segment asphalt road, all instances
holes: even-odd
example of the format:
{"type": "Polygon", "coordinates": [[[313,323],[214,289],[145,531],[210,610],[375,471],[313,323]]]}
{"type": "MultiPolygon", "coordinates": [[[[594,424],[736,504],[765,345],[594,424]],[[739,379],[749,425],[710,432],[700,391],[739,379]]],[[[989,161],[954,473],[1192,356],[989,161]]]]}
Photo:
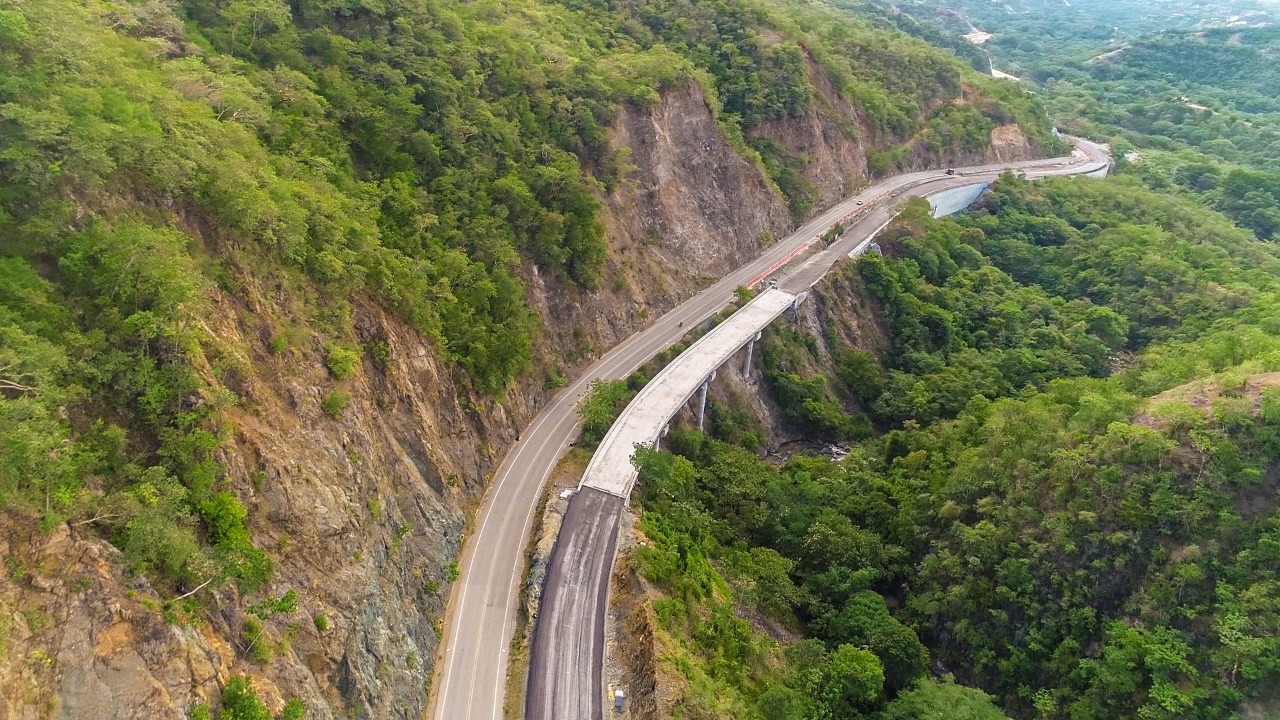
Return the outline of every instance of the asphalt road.
{"type": "MultiPolygon", "coordinates": [[[[714,315],[731,300],[735,289],[756,279],[851,212],[859,211],[854,229],[821,254],[831,262],[806,262],[786,279],[784,290],[806,281],[795,274],[811,272],[815,282],[837,260],[862,241],[856,234],[873,230],[892,216],[885,200],[896,193],[922,194],[995,176],[987,171],[1041,167],[1045,174],[1077,174],[1088,160],[1075,157],[962,170],[967,177],[946,176],[940,171],[926,171],[889,178],[832,207],[768,249],[760,257],[744,265],[659,318],[656,322],[613,348],[552,399],[522,435],[493,476],[472,536],[466,541],[459,564],[461,577],[452,590],[442,642],[445,651],[436,664],[429,716],[441,720],[497,720],[502,717],[508,659],[526,547],[540,491],[565,448],[577,434],[576,402],[594,380],[624,378],[655,354],[678,341],[687,330],[714,315]],[[930,179],[946,184],[920,185],[930,179]]],[[[582,687],[583,695],[594,698],[591,708],[600,708],[604,688],[582,687]]],[[[1084,146],[1095,162],[1106,157],[1096,145],[1084,146]]],[[[585,717],[598,719],[602,710],[591,709],[585,717]]],[[[598,668],[587,677],[601,677],[598,668]]]]}
{"type": "Polygon", "coordinates": [[[618,537],[618,526],[624,501],[622,496],[585,486],[571,500],[550,561],[531,655],[530,678],[560,678],[558,682],[529,682],[525,714],[531,718],[601,717],[601,692],[584,691],[584,685],[576,679],[584,667],[592,669],[586,688],[603,688],[603,664],[594,660],[600,648],[604,647],[605,614],[595,610],[607,606],[609,583],[618,537]]]}

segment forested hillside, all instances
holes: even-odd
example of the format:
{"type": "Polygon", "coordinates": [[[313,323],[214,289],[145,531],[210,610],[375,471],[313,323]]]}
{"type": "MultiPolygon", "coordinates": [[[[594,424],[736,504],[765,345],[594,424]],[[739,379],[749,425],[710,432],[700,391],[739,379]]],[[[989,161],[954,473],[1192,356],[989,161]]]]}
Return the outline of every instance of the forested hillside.
{"type": "Polygon", "coordinates": [[[1074,103],[1081,118],[1114,131],[1136,145],[1166,151],[1191,149],[1222,161],[1277,171],[1277,130],[1280,126],[1280,105],[1276,101],[1280,80],[1275,61],[1280,50],[1280,32],[1271,28],[1252,29],[1221,29],[1192,34],[1176,33],[1157,34],[1040,74],[1052,91],[1061,94],[1060,104],[1074,103]]]}
{"type": "Polygon", "coordinates": [[[631,554],[635,594],[649,595],[659,703],[695,708],[688,717],[837,718],[1270,718],[1280,713],[1280,600],[1276,532],[1280,525],[1277,285],[1280,196],[1277,174],[1274,7],[1265,3],[925,2],[869,4],[878,22],[949,47],[977,68],[1010,70],[1042,96],[1062,128],[1111,141],[1121,176],[1100,182],[1002,180],[973,210],[953,220],[931,221],[924,206],[909,207],[878,241],[884,251],[850,263],[814,289],[814,305],[795,322],[767,332],[756,381],[739,378],[713,402],[707,434],[671,431],[666,452],[640,455],[642,546],[631,554]]]}
{"type": "Polygon", "coordinates": [[[846,13],[807,4],[637,3],[620,6],[526,0],[368,2],[7,0],[0,3],[0,546],[9,582],[0,588],[0,713],[93,716],[125,707],[137,717],[180,716],[198,707],[260,707],[296,718],[298,698],[313,717],[418,717],[467,514],[521,423],[584,363],[837,197],[895,169],[1061,151],[1034,96],[989,82],[944,52],[846,13]]]}
{"type": "Polygon", "coordinates": [[[641,527],[649,544],[632,552],[631,564],[658,592],[653,619],[659,671],[692,717],[835,718],[1208,718],[1271,717],[1280,705],[1280,554],[1280,467],[1280,308],[1276,295],[1280,253],[1194,201],[1155,195],[1134,179],[1025,181],[1006,176],[975,210],[954,220],[932,221],[923,205],[912,208],[879,241],[886,254],[866,254],[818,287],[812,323],[768,332],[762,366],[766,388],[801,438],[852,441],[842,459],[799,453],[780,465],[755,453],[763,427],[723,400],[710,436],[672,431],[668,453],[641,453],[641,527]],[[867,332],[868,318],[847,314],[851,294],[876,314],[883,340],[855,346],[846,339],[867,332]]]}
{"type": "Polygon", "coordinates": [[[1152,33],[1200,31],[1216,28],[1262,26],[1280,19],[1280,9],[1267,0],[1162,0],[1153,3],[1140,0],[1081,0],[1070,2],[1058,0],[1012,0],[996,3],[979,0],[911,0],[890,5],[874,0],[865,0],[891,21],[909,31],[918,23],[954,40],[972,32],[990,34],[971,46],[1003,68],[1021,76],[1037,70],[1059,67],[1063,61],[1083,54],[1113,49],[1152,33]]]}
{"type": "Polygon", "coordinates": [[[1153,36],[1046,75],[1047,87],[1055,96],[1053,103],[1061,112],[1069,107],[1080,118],[1066,123],[1113,136],[1126,171],[1140,176],[1151,188],[1195,198],[1220,211],[1264,241],[1272,239],[1280,229],[1280,108],[1274,101],[1279,87],[1275,60],[1280,52],[1280,34],[1270,28],[1238,30],[1224,29],[1194,34],[1169,33],[1153,36]]]}
{"type": "Polygon", "coordinates": [[[1162,3],[1154,8],[1146,3],[1020,3],[1006,11],[990,3],[942,3],[922,0],[903,6],[902,16],[881,12],[899,28],[953,47],[976,67],[985,69],[993,62],[1042,94],[1061,128],[1097,138],[1110,138],[1122,171],[1137,174],[1153,189],[1198,198],[1266,241],[1280,231],[1280,107],[1275,99],[1280,91],[1280,32],[1276,31],[1277,7],[1264,3],[1162,3]],[[992,36],[970,34],[980,45],[962,39],[976,28],[992,36]]]}

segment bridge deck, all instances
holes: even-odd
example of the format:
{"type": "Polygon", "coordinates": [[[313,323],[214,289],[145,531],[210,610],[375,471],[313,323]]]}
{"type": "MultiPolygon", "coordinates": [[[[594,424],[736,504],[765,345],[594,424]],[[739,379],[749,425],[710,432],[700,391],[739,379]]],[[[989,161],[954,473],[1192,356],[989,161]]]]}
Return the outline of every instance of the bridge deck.
{"type": "Polygon", "coordinates": [[[710,375],[795,302],[797,295],[770,288],[756,296],[753,300],[693,344],[646,384],[613,425],[590,462],[579,485],[624,497],[628,496],[637,474],[631,460],[636,444],[653,445],[672,418],[710,375]]]}

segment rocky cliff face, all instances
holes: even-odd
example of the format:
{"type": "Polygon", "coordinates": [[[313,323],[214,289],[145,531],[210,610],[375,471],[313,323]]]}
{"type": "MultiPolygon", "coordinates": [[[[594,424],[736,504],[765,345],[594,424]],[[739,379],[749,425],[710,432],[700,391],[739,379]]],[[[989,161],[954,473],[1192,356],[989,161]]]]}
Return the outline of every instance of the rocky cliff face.
{"type": "Polygon", "coordinates": [[[64,524],[42,534],[25,518],[7,514],[0,517],[4,530],[0,551],[7,561],[5,578],[0,587],[0,717],[18,719],[49,717],[84,718],[181,717],[193,698],[216,691],[219,675],[224,675],[235,651],[208,626],[167,625],[144,581],[121,575],[111,547],[64,524]]]}
{"type": "Polygon", "coordinates": [[[794,223],[789,210],[757,167],[738,155],[722,136],[699,87],[693,85],[665,95],[653,111],[626,106],[619,116],[614,146],[630,148],[635,171],[608,200],[615,225],[615,245],[627,248],[653,246],[652,257],[668,271],[682,272],[698,283],[723,274],[753,256],[767,238],[787,234],[794,223]]]}
{"type": "Polygon", "coordinates": [[[755,254],[769,241],[790,231],[794,223],[787,206],[758,167],[739,155],[723,136],[699,86],[691,85],[664,93],[655,107],[623,106],[613,127],[613,147],[631,149],[629,161],[634,168],[604,200],[604,218],[610,250],[603,289],[595,293],[555,285],[543,279],[530,263],[531,299],[547,328],[557,329],[543,338],[556,362],[566,369],[587,362],[755,254]]]}
{"type": "MultiPolygon", "coordinates": [[[[209,332],[242,355],[235,374],[206,369],[209,382],[234,391],[241,401],[224,414],[221,456],[229,487],[246,503],[254,543],[270,552],[278,565],[272,583],[250,599],[228,586],[216,590],[193,614],[169,613],[145,579],[124,572],[115,549],[88,524],[39,531],[33,518],[12,513],[0,516],[0,556],[7,562],[0,589],[0,720],[39,718],[183,718],[197,703],[214,701],[229,676],[247,673],[272,711],[296,695],[306,703],[310,718],[419,718],[426,703],[440,617],[468,516],[483,494],[486,478],[521,428],[548,396],[546,372],[570,373],[793,227],[788,207],[757,166],[739,156],[722,136],[699,88],[691,86],[664,94],[654,108],[626,107],[618,115],[613,142],[632,149],[632,175],[604,200],[611,252],[604,288],[594,293],[565,288],[527,269],[529,296],[546,329],[537,367],[500,401],[466,392],[426,339],[378,307],[356,299],[351,323],[361,342],[386,344],[382,360],[366,357],[359,373],[341,384],[353,399],[336,422],[320,410],[320,401],[334,385],[322,363],[324,337],[309,334],[286,353],[271,353],[272,307],[287,307],[288,298],[248,277],[242,293],[213,296],[209,332]],[[270,615],[256,628],[249,604],[295,590],[298,610],[270,615]]],[[[823,91],[824,111],[769,124],[758,132],[813,160],[805,168],[826,203],[851,192],[865,175],[867,134],[854,141],[840,123],[857,123],[858,113],[830,87],[823,91]]]]}
{"type": "Polygon", "coordinates": [[[810,57],[806,56],[806,67],[811,85],[818,91],[805,114],[768,120],[752,130],[752,136],[770,141],[793,156],[802,160],[801,174],[817,191],[816,211],[854,193],[868,183],[867,154],[884,146],[891,141],[881,133],[852,105],[839,93],[828,74],[810,57]]]}
{"type": "Polygon", "coordinates": [[[989,134],[989,147],[979,152],[952,152],[939,155],[928,151],[922,146],[913,146],[910,159],[912,169],[920,169],[932,167],[980,165],[999,162],[1014,162],[1035,159],[1044,155],[1027,136],[1021,127],[1015,124],[1002,124],[994,127],[989,134]]]}
{"type": "Polygon", "coordinates": [[[169,623],[146,580],[122,573],[112,547],[88,529],[61,526],[47,537],[16,516],[5,524],[10,557],[23,558],[0,595],[0,607],[12,623],[0,678],[11,707],[0,704],[0,717],[50,716],[72,718],[180,718],[197,703],[213,699],[231,674],[251,673],[259,693],[275,710],[293,695],[305,701],[312,717],[419,717],[426,698],[425,675],[436,648],[436,625],[448,587],[447,561],[457,554],[467,506],[482,490],[486,471],[512,436],[516,418],[529,414],[522,395],[514,394],[505,405],[461,393],[424,339],[374,306],[358,305],[354,314],[355,331],[363,340],[387,343],[386,363],[368,363],[345,386],[353,400],[337,422],[320,411],[320,400],[331,385],[319,347],[279,356],[266,351],[272,329],[253,320],[266,312],[254,302],[221,297],[211,332],[227,345],[245,348],[252,371],[235,383],[241,402],[223,418],[226,429],[220,457],[230,486],[245,503],[255,544],[271,551],[278,567],[263,596],[278,597],[292,588],[298,595],[298,610],[268,616],[259,635],[246,611],[251,601],[228,587],[217,590],[201,623],[169,623]]]}

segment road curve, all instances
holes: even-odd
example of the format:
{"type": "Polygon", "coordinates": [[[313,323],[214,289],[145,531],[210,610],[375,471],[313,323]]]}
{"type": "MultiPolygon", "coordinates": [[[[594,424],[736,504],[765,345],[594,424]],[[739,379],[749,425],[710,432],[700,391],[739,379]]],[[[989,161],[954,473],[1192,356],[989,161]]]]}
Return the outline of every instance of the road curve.
{"type": "MultiPolygon", "coordinates": [[[[442,640],[443,652],[436,665],[428,716],[438,720],[499,720],[502,716],[509,647],[512,637],[527,543],[539,494],[560,456],[577,433],[577,402],[594,380],[624,378],[651,357],[679,340],[686,330],[714,315],[732,300],[735,288],[762,279],[840,220],[852,214],[858,219],[852,232],[787,275],[786,288],[812,274],[815,282],[840,257],[832,251],[850,252],[862,227],[873,228],[892,217],[886,199],[908,193],[922,194],[993,178],[1001,169],[1025,170],[1029,176],[1086,172],[1110,161],[1098,145],[1078,142],[1080,150],[1072,157],[961,169],[963,177],[945,175],[939,171],[922,171],[888,178],[825,211],[752,260],[659,318],[656,322],[614,347],[553,398],[510,450],[492,478],[474,530],[459,559],[460,579],[452,589],[442,640]],[[814,264],[819,256],[830,260],[814,264]]],[[[603,689],[585,693],[598,709],[603,689]]]]}
{"type": "Polygon", "coordinates": [[[614,563],[622,508],[625,500],[622,496],[585,486],[577,492],[568,508],[548,566],[549,572],[537,622],[539,630],[531,656],[529,678],[560,678],[557,682],[529,683],[525,713],[532,718],[601,717],[601,694],[591,690],[603,687],[603,664],[592,660],[605,645],[605,614],[596,610],[607,606],[610,573],[614,563]],[[590,678],[579,678],[583,667],[591,668],[590,678]],[[563,643],[559,648],[545,647],[550,642],[563,643]]]}

